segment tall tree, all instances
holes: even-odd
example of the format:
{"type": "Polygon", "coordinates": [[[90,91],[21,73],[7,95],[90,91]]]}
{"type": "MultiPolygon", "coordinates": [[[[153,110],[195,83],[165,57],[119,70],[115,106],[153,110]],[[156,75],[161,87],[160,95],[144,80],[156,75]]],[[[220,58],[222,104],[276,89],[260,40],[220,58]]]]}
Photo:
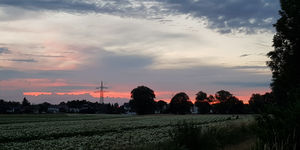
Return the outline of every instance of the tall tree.
{"type": "Polygon", "coordinates": [[[211,104],[210,106],[209,101],[206,93],[202,91],[199,91],[196,95],[196,100],[195,105],[198,109],[198,113],[202,114],[209,113],[211,108],[211,104]]]}
{"type": "Polygon", "coordinates": [[[268,92],[263,95],[257,94],[252,94],[252,95],[249,101],[249,106],[251,107],[252,111],[256,113],[260,113],[267,110],[267,108],[273,104],[274,103],[273,101],[274,97],[273,99],[273,94],[268,92]]]}
{"type": "Polygon", "coordinates": [[[208,99],[209,102],[214,102],[215,101],[215,97],[213,95],[209,95],[207,99],[208,99]]]}
{"type": "MultiPolygon", "coordinates": [[[[284,150],[299,149],[300,141],[300,70],[299,66],[300,62],[300,0],[280,0],[281,10],[279,11],[280,17],[274,25],[276,29],[276,33],[273,38],[273,44],[274,50],[268,53],[271,60],[266,63],[271,68],[273,80],[272,81],[271,86],[275,102],[278,105],[270,111],[263,111],[272,114],[272,116],[265,114],[258,118],[257,124],[258,130],[257,137],[261,144],[259,145],[257,149],[274,149],[274,145],[284,150]]],[[[273,98],[268,95],[268,99],[273,98]]]]}
{"type": "Polygon", "coordinates": [[[273,44],[274,50],[266,54],[272,59],[266,63],[271,68],[273,79],[271,85],[275,100],[279,105],[284,106],[289,103],[300,99],[300,66],[299,68],[300,60],[300,0],[281,0],[281,9],[279,13],[281,17],[274,26],[276,29],[276,33],[273,38],[273,44]]]}
{"type": "Polygon", "coordinates": [[[220,113],[243,113],[244,109],[243,102],[236,97],[231,94],[230,92],[223,90],[219,90],[221,91],[216,92],[215,96],[216,98],[220,103],[214,104],[214,106],[215,112],[220,113]]]}
{"type": "Polygon", "coordinates": [[[168,105],[165,101],[161,100],[160,99],[157,103],[156,101],[156,110],[160,113],[165,113],[168,105]]]}
{"type": "Polygon", "coordinates": [[[221,102],[224,102],[228,100],[232,97],[234,96],[229,92],[224,90],[221,90],[217,92],[216,91],[215,98],[221,102]]]}
{"type": "Polygon", "coordinates": [[[30,102],[25,98],[27,97],[24,97],[22,102],[22,106],[30,106],[30,102]]]}
{"type": "Polygon", "coordinates": [[[183,92],[179,92],[181,93],[177,93],[171,100],[170,105],[170,112],[176,114],[183,114],[190,113],[191,103],[189,100],[189,98],[187,94],[183,92]]]}
{"type": "Polygon", "coordinates": [[[133,107],[133,108],[136,112],[136,113],[141,115],[146,114],[153,114],[155,110],[155,103],[154,101],[155,95],[153,90],[145,86],[138,86],[138,87],[132,90],[131,92],[131,96],[132,100],[131,99],[130,103],[133,107]]]}
{"type": "Polygon", "coordinates": [[[199,91],[196,95],[196,100],[199,101],[203,101],[207,99],[207,94],[205,92],[201,91],[199,91]]]}

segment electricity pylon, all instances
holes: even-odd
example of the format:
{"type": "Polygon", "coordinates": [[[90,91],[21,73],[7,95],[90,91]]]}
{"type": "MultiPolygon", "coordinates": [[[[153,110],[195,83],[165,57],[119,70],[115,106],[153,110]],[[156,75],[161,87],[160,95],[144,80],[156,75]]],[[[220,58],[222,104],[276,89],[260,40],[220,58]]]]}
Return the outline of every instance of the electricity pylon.
{"type": "Polygon", "coordinates": [[[103,104],[104,104],[104,89],[107,89],[109,87],[104,87],[103,81],[101,81],[100,86],[101,87],[96,87],[96,89],[99,89],[100,96],[99,94],[100,98],[100,103],[103,104]]]}

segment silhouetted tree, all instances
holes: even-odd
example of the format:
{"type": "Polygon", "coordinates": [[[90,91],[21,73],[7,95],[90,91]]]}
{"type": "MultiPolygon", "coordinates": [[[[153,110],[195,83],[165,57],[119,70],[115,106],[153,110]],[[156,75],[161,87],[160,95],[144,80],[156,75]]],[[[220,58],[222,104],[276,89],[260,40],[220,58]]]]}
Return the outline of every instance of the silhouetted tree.
{"type": "Polygon", "coordinates": [[[25,98],[27,97],[24,97],[22,103],[22,105],[23,107],[30,106],[30,102],[25,98]]]}
{"type": "Polygon", "coordinates": [[[289,103],[298,100],[300,101],[300,68],[299,70],[300,58],[300,4],[299,0],[281,0],[281,9],[279,13],[281,17],[274,26],[277,31],[273,38],[273,44],[274,50],[266,54],[272,59],[266,63],[271,68],[273,79],[271,85],[273,94],[276,101],[280,106],[285,106],[289,103]]]}
{"type": "Polygon", "coordinates": [[[154,101],[155,95],[153,90],[145,86],[138,86],[138,87],[132,90],[131,93],[131,98],[132,98],[130,102],[131,105],[136,112],[136,113],[140,115],[147,114],[153,114],[155,110],[155,103],[154,101]]]}
{"type": "Polygon", "coordinates": [[[209,113],[211,108],[211,106],[208,101],[209,101],[206,93],[202,91],[199,91],[196,95],[196,100],[195,105],[198,109],[198,113],[205,114],[205,113],[209,113]]]}
{"type": "Polygon", "coordinates": [[[21,105],[19,102],[8,101],[8,102],[2,99],[0,99],[0,113],[20,113],[20,109],[21,105]]]}
{"type": "Polygon", "coordinates": [[[42,112],[45,113],[48,111],[49,106],[51,106],[51,104],[46,102],[43,102],[45,103],[39,104],[39,112],[42,113],[42,112]]]}
{"type": "Polygon", "coordinates": [[[234,97],[230,97],[230,98],[223,102],[218,103],[213,105],[214,108],[214,112],[222,114],[231,114],[244,113],[244,106],[242,101],[241,101],[237,98],[233,96],[234,97]]]}
{"type": "Polygon", "coordinates": [[[215,98],[221,102],[224,102],[230,99],[233,95],[229,92],[224,90],[221,90],[217,92],[216,91],[215,98]]]}
{"type": "Polygon", "coordinates": [[[271,111],[267,111],[258,118],[257,124],[259,131],[257,136],[261,144],[257,149],[274,149],[274,144],[277,147],[283,147],[280,149],[299,149],[300,141],[300,75],[300,71],[299,67],[300,61],[300,0],[280,0],[281,10],[279,11],[280,17],[274,25],[276,29],[276,33],[273,38],[273,44],[274,50],[267,54],[271,60],[266,63],[271,68],[272,74],[272,81],[271,86],[276,104],[271,111]],[[273,116],[269,115],[270,112],[273,116]]]}
{"type": "Polygon", "coordinates": [[[210,106],[209,102],[205,101],[197,101],[199,102],[195,102],[195,104],[198,109],[198,113],[203,114],[209,113],[211,109],[211,104],[210,106]]]}
{"type": "Polygon", "coordinates": [[[166,113],[167,105],[168,105],[165,101],[161,100],[160,99],[157,103],[156,101],[156,110],[160,113],[166,113]]]}
{"type": "Polygon", "coordinates": [[[214,111],[217,113],[222,113],[220,114],[228,113],[232,114],[233,113],[244,113],[244,107],[243,102],[238,99],[237,97],[233,96],[230,92],[222,90],[221,90],[217,92],[216,92],[215,96],[219,103],[215,104],[214,105],[214,111]]]}
{"type": "Polygon", "coordinates": [[[236,113],[234,114],[244,113],[244,106],[243,101],[239,100],[238,98],[233,96],[233,97],[230,98],[226,103],[228,111],[228,113],[236,113]]]}
{"type": "Polygon", "coordinates": [[[196,95],[196,100],[199,101],[203,101],[207,99],[207,94],[205,92],[201,91],[199,91],[196,95]]]}
{"type": "Polygon", "coordinates": [[[22,103],[22,111],[21,109],[22,113],[33,113],[33,109],[29,106],[31,106],[30,102],[25,98],[27,97],[24,97],[22,103]]]}
{"type": "Polygon", "coordinates": [[[179,92],[181,93],[177,93],[171,100],[170,104],[170,108],[169,108],[171,113],[178,114],[182,114],[191,113],[190,111],[191,105],[191,101],[190,103],[189,98],[187,94],[183,92],[179,92]]]}
{"type": "Polygon", "coordinates": [[[215,101],[215,97],[213,95],[209,95],[207,99],[208,99],[209,102],[214,102],[215,101]]]}
{"type": "Polygon", "coordinates": [[[268,107],[272,105],[273,103],[274,105],[274,99],[272,93],[265,93],[264,95],[256,94],[252,94],[252,95],[249,101],[249,105],[251,108],[253,112],[258,113],[264,112],[267,108],[268,107]]]}
{"type": "Polygon", "coordinates": [[[113,114],[120,114],[121,113],[120,108],[118,103],[113,103],[115,104],[110,104],[108,105],[109,109],[108,107],[108,112],[106,113],[113,114]]]}

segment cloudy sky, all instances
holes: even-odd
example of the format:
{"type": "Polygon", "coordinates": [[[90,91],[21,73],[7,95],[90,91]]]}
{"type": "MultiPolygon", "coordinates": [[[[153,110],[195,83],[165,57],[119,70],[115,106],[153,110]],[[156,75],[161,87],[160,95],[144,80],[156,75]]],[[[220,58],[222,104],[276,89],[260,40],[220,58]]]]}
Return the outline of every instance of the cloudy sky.
{"type": "Polygon", "coordinates": [[[279,0],[137,0],[0,0],[0,99],[19,101],[25,96],[33,103],[38,103],[46,101],[53,103],[74,99],[87,99],[91,101],[98,101],[99,95],[95,89],[102,79],[108,88],[105,94],[107,102],[126,102],[130,97],[130,91],[140,85],[148,86],[154,90],[158,99],[168,100],[177,92],[186,92],[193,101],[196,92],[201,90],[211,94],[222,89],[227,90],[246,102],[253,93],[263,93],[270,90],[271,73],[264,63],[268,60],[266,53],[272,50],[272,38],[275,32],[272,26],[278,18],[279,0]]]}

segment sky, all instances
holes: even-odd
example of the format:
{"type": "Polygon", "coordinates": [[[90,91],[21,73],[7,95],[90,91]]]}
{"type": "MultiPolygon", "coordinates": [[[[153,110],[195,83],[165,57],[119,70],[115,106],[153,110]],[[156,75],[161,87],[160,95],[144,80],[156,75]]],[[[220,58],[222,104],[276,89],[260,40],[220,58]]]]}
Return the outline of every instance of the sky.
{"type": "Polygon", "coordinates": [[[191,100],[195,100],[195,94],[199,91],[203,91],[209,94],[214,94],[220,90],[226,90],[241,99],[247,102],[252,93],[264,93],[270,91],[271,73],[265,62],[269,60],[266,54],[273,49],[272,40],[275,31],[272,25],[278,20],[279,0],[149,0],[0,0],[0,99],[15,101],[21,101],[25,96],[31,103],[38,104],[46,101],[55,104],[64,101],[78,99],[86,99],[94,102],[99,101],[99,94],[96,89],[102,80],[107,88],[104,94],[106,103],[121,103],[128,102],[131,90],[141,85],[147,86],[155,91],[156,100],[170,100],[177,92],[186,92],[191,100]]]}

